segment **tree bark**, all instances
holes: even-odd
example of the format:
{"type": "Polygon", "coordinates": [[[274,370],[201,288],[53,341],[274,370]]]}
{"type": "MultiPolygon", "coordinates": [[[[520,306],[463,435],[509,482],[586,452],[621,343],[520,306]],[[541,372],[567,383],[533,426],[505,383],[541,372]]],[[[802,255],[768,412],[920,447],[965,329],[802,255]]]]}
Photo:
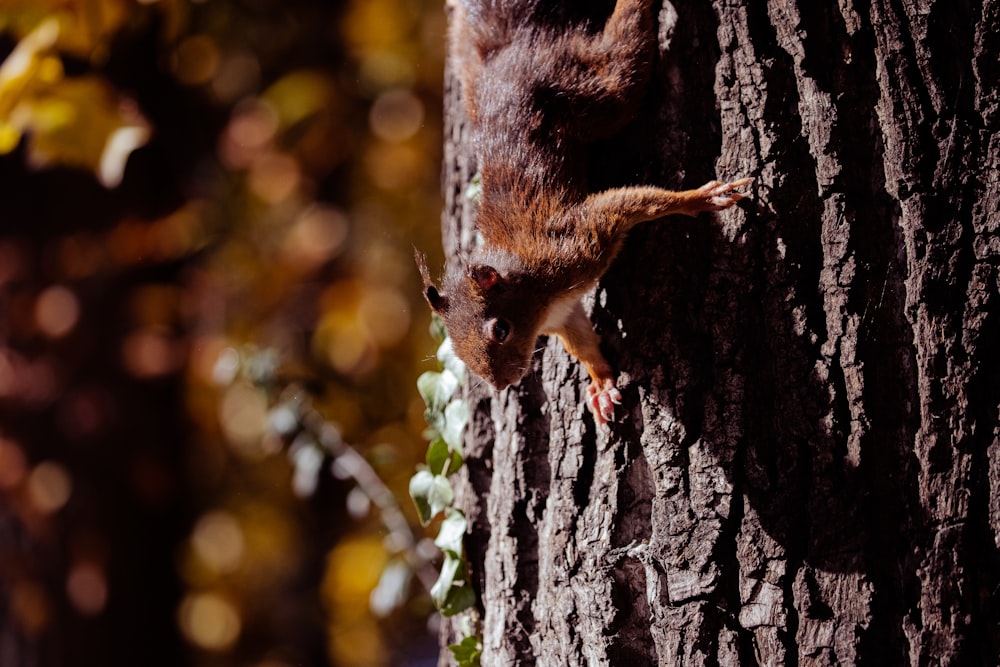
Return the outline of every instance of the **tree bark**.
{"type": "MultiPolygon", "coordinates": [[[[1000,261],[1000,4],[993,0],[770,0],[664,1],[659,18],[660,52],[653,84],[641,114],[613,143],[595,146],[598,182],[694,187],[711,178],[753,176],[753,205],[695,219],[668,219],[638,228],[592,298],[593,319],[624,387],[624,404],[609,434],[597,429],[583,404],[587,378],[555,340],[549,340],[521,384],[498,394],[475,384],[467,392],[474,415],[466,437],[466,463],[455,486],[471,527],[465,542],[483,624],[483,665],[994,665],[1000,663],[1000,303],[997,290],[1000,261]]],[[[473,205],[463,194],[476,166],[454,78],[447,77],[444,244],[451,261],[473,247],[473,205]]],[[[457,637],[457,622],[445,623],[443,642],[457,637]]]]}

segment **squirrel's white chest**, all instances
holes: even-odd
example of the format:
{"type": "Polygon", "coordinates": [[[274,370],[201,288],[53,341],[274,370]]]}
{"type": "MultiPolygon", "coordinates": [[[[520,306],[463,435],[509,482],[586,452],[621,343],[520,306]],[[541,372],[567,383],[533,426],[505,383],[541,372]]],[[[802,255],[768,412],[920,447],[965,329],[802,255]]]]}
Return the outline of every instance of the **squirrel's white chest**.
{"type": "Polygon", "coordinates": [[[576,294],[571,294],[566,297],[554,301],[550,306],[546,312],[540,327],[539,334],[550,334],[563,329],[565,324],[568,320],[579,298],[576,294]]]}

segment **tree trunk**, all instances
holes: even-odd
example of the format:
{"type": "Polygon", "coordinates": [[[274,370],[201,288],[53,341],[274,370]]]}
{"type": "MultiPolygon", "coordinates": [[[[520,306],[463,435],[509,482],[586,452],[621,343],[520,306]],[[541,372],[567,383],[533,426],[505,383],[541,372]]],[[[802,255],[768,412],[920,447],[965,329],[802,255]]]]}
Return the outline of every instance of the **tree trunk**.
{"type": "MultiPolygon", "coordinates": [[[[471,519],[466,545],[482,621],[484,665],[1000,665],[1000,296],[1000,194],[1000,4],[993,0],[799,0],[686,2],[665,2],[659,16],[660,53],[653,84],[641,114],[612,144],[595,146],[600,181],[692,188],[714,177],[753,176],[753,203],[719,214],[656,222],[637,229],[590,303],[608,358],[618,369],[625,399],[610,433],[600,431],[583,405],[586,375],[553,338],[535,358],[532,374],[505,392],[469,388],[473,417],[466,438],[466,466],[457,478],[460,505],[471,519]]],[[[448,78],[444,242],[451,259],[472,248],[472,204],[463,194],[476,164],[455,80],[448,78]]],[[[442,641],[455,641],[458,623],[449,621],[442,641]]]]}

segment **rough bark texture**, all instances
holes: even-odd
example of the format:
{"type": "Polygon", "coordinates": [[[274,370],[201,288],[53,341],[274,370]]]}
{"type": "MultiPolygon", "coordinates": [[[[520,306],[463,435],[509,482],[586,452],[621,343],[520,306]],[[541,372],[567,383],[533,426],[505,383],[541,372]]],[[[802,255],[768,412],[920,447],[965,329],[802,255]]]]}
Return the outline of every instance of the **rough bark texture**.
{"type": "MultiPolygon", "coordinates": [[[[659,222],[638,229],[594,296],[593,318],[626,387],[623,415],[608,435],[597,430],[582,403],[585,377],[553,339],[535,359],[535,372],[507,392],[469,389],[474,413],[459,487],[461,504],[473,521],[466,548],[480,597],[485,665],[1000,665],[1000,558],[1000,193],[1000,4],[994,0],[770,0],[665,1],[660,16],[660,60],[644,113],[612,145],[596,147],[606,181],[692,187],[714,177],[754,176],[755,203],[720,215],[659,222]]],[[[444,247],[452,258],[472,246],[471,206],[462,194],[476,167],[454,81],[447,94],[444,247]]],[[[457,626],[448,623],[442,639],[453,640],[457,626]]]]}

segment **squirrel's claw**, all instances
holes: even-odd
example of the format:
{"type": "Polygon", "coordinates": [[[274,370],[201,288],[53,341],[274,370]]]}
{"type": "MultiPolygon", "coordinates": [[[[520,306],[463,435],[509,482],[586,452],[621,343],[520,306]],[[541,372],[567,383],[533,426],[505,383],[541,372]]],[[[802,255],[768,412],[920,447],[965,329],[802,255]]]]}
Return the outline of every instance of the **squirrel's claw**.
{"type": "Polygon", "coordinates": [[[615,387],[613,379],[607,379],[602,382],[600,387],[597,383],[592,383],[588,388],[589,399],[588,404],[598,424],[602,426],[614,420],[614,405],[621,405],[622,397],[620,391],[615,387]]]}
{"type": "Polygon", "coordinates": [[[732,206],[741,200],[750,197],[750,194],[734,191],[738,188],[750,183],[752,179],[744,178],[736,181],[725,183],[713,180],[697,189],[696,193],[702,202],[701,210],[710,211],[723,210],[732,206]]]}

